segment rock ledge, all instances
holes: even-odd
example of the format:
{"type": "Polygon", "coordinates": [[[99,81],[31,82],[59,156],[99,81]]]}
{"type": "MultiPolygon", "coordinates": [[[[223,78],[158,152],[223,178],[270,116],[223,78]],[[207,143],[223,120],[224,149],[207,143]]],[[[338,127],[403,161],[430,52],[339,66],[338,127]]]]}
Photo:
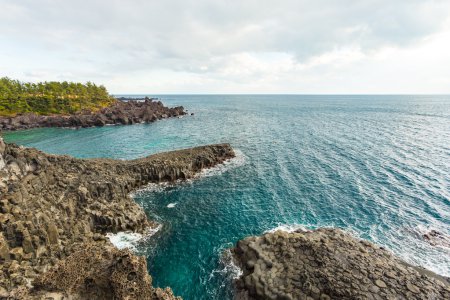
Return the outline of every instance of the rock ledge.
{"type": "Polygon", "coordinates": [[[265,234],[259,237],[249,237],[237,242],[237,247],[233,249],[234,257],[243,270],[243,274],[237,281],[237,299],[318,299],[322,300],[333,299],[450,299],[450,285],[446,278],[410,265],[400,260],[384,249],[366,241],[357,239],[338,229],[321,228],[313,231],[298,231],[289,233],[281,231],[265,234]]]}
{"type": "Polygon", "coordinates": [[[149,183],[191,178],[201,170],[219,164],[235,155],[229,144],[211,145],[153,155],[144,158],[127,161],[120,161],[108,159],[78,159],[68,156],[50,155],[34,149],[4,143],[0,137],[0,299],[86,299],[175,299],[170,289],[163,290],[151,288],[151,278],[148,274],[145,259],[136,257],[126,250],[117,250],[104,235],[108,232],[129,231],[142,233],[158,224],[148,220],[143,209],[129,196],[130,192],[149,183]]]}

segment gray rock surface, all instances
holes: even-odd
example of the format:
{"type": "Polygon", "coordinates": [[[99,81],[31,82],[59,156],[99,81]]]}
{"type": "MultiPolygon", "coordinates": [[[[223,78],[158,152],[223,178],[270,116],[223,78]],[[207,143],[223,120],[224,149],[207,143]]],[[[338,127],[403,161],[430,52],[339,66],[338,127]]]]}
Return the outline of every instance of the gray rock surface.
{"type": "Polygon", "coordinates": [[[155,101],[149,99],[144,101],[128,101],[126,102],[118,101],[111,106],[95,112],[87,111],[82,111],[78,113],[70,115],[51,115],[45,116],[32,113],[28,113],[11,117],[4,117],[0,116],[0,130],[4,131],[26,129],[40,127],[87,127],[111,125],[115,124],[128,125],[139,123],[149,123],[160,119],[179,116],[187,114],[182,106],[171,108],[166,107],[159,101],[155,101]]]}
{"type": "MultiPolygon", "coordinates": [[[[34,280],[43,276],[51,268],[70,258],[83,245],[94,243],[101,244],[102,248],[97,248],[98,255],[116,258],[122,254],[115,251],[105,236],[107,232],[130,231],[143,233],[157,224],[148,220],[142,208],[129,197],[130,192],[151,182],[171,181],[190,178],[203,169],[214,166],[235,155],[229,144],[212,145],[152,155],[144,158],[127,161],[119,161],[108,159],[78,159],[68,156],[50,155],[37,150],[4,143],[0,137],[0,300],[7,295],[13,299],[27,298],[32,296],[23,296],[33,285],[34,280]]],[[[40,292],[44,291],[47,284],[40,284],[40,292]]],[[[116,295],[116,299],[135,299],[123,297],[116,295]]],[[[64,285],[59,292],[67,292],[64,285]]],[[[52,292],[58,288],[51,285],[52,292]]],[[[103,266],[107,263],[97,263],[103,266]]],[[[78,268],[72,268],[74,273],[78,268]]],[[[72,287],[70,293],[75,293],[72,287]]],[[[68,278],[73,275],[67,273],[68,278]]],[[[138,299],[147,299],[143,296],[138,299]]],[[[44,283],[49,281],[40,280],[44,283]]]]}
{"type": "Polygon", "coordinates": [[[237,291],[236,299],[318,299],[322,300],[333,299],[450,299],[450,286],[447,278],[442,277],[427,270],[412,266],[395,257],[388,251],[369,242],[357,239],[338,229],[321,228],[313,231],[299,231],[290,233],[281,231],[265,234],[259,237],[249,237],[239,241],[233,251],[234,257],[243,270],[243,274],[236,282],[237,291]]]}

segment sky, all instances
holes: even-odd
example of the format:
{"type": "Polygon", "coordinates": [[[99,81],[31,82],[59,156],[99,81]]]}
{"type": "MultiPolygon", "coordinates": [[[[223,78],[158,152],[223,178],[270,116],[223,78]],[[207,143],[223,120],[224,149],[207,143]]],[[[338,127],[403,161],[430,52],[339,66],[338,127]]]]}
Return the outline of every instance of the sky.
{"type": "Polygon", "coordinates": [[[105,85],[110,92],[116,94],[238,94],[242,93],[259,94],[271,93],[296,94],[450,94],[450,0],[316,0],[312,1],[296,0],[242,0],[238,1],[190,0],[75,0],[0,0],[0,75],[24,81],[36,82],[48,80],[85,82],[90,81],[105,85]]]}

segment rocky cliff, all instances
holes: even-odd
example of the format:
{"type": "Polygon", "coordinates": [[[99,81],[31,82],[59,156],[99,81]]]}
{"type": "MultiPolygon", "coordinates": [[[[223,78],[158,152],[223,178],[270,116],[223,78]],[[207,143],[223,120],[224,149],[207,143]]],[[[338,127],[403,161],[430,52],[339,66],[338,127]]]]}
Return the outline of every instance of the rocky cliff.
{"type": "Polygon", "coordinates": [[[126,101],[128,102],[116,101],[113,105],[95,112],[88,111],[84,111],[71,115],[54,115],[44,116],[33,113],[28,113],[11,117],[0,117],[0,130],[13,130],[26,129],[40,127],[83,127],[102,126],[116,124],[120,124],[125,125],[139,123],[149,123],[160,119],[184,115],[186,114],[182,106],[171,108],[166,107],[159,101],[153,101],[153,99],[148,99],[144,101],[126,101]]]}
{"type": "Polygon", "coordinates": [[[411,266],[395,257],[388,251],[363,240],[359,240],[340,230],[323,228],[312,231],[299,231],[290,233],[281,231],[265,234],[259,237],[250,237],[238,242],[237,246],[233,251],[235,258],[243,270],[243,274],[237,281],[237,299],[345,299],[450,299],[450,285],[448,279],[426,270],[411,266]]]}
{"type": "Polygon", "coordinates": [[[152,155],[148,157],[129,161],[119,161],[108,159],[77,159],[67,156],[49,155],[35,149],[21,147],[13,144],[5,144],[0,138],[0,297],[41,299],[47,297],[58,299],[69,296],[73,299],[126,299],[174,299],[171,291],[151,288],[151,279],[147,273],[145,260],[134,256],[126,250],[116,250],[105,237],[104,233],[129,230],[143,233],[157,224],[148,220],[142,208],[129,197],[130,192],[151,182],[171,181],[190,178],[204,168],[212,167],[235,155],[229,144],[212,145],[152,155]]]}

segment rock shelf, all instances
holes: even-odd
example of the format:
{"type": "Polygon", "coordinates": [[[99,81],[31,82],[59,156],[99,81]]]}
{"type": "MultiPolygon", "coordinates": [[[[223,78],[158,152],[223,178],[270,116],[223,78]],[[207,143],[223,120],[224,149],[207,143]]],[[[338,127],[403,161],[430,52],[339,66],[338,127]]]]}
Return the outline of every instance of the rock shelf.
{"type": "Polygon", "coordinates": [[[62,299],[69,296],[73,299],[105,299],[106,292],[118,299],[175,299],[171,291],[151,288],[151,277],[147,274],[145,260],[134,256],[125,250],[117,250],[105,237],[106,232],[130,231],[142,233],[158,225],[147,219],[143,209],[130,198],[130,192],[149,183],[191,178],[202,169],[215,166],[235,156],[229,144],[212,145],[163,153],[128,161],[120,161],[109,159],[78,159],[68,156],[50,155],[34,149],[5,143],[0,139],[0,299],[62,299]],[[127,289],[130,293],[126,297],[123,289],[127,289]]]}
{"type": "Polygon", "coordinates": [[[298,231],[289,233],[282,231],[267,233],[259,237],[248,237],[238,242],[237,247],[233,249],[234,257],[243,270],[243,275],[238,279],[236,284],[237,290],[236,299],[240,300],[249,299],[318,299],[322,300],[337,299],[450,299],[450,285],[448,279],[421,268],[412,266],[394,256],[388,251],[369,242],[357,239],[339,229],[332,229],[322,228],[311,231],[298,231]]]}

